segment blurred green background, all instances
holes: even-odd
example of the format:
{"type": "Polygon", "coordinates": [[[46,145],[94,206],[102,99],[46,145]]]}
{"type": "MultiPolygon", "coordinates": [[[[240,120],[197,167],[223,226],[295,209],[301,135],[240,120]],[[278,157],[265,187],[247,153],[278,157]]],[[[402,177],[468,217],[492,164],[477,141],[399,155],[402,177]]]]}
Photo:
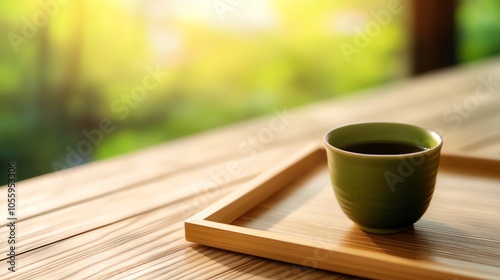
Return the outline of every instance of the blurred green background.
{"type": "MultiPolygon", "coordinates": [[[[0,50],[0,161],[4,167],[8,161],[17,161],[19,180],[128,152],[208,129],[271,112],[275,109],[290,108],[351,93],[357,90],[407,77],[410,73],[408,28],[410,12],[407,1],[401,1],[401,12],[391,14],[391,20],[362,46],[356,45],[356,39],[367,23],[374,20],[374,12],[387,9],[388,1],[303,1],[296,3],[275,0],[229,1],[173,0],[169,1],[147,0],[90,0],[84,1],[47,0],[43,1],[3,1],[0,5],[0,31],[2,38],[0,50]],[[342,45],[357,46],[350,55],[346,55],[342,45]],[[93,142],[90,146],[81,145],[82,141],[93,142]],[[68,161],[68,153],[74,156],[68,161]]],[[[500,1],[490,0],[461,1],[456,16],[459,31],[458,49],[460,62],[467,62],[498,53],[500,28],[500,1]]]]}

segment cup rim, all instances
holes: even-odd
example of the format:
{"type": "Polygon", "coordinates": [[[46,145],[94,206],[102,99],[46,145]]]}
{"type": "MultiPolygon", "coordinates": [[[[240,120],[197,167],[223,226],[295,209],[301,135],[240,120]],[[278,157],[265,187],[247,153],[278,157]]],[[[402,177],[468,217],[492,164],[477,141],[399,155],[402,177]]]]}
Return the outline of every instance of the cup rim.
{"type": "Polygon", "coordinates": [[[436,132],[426,128],[419,126],[411,124],[394,122],[357,122],[353,123],[350,123],[335,127],[327,132],[324,137],[323,140],[326,146],[332,149],[341,154],[347,155],[352,157],[371,158],[377,158],[412,157],[420,155],[424,155],[435,151],[441,149],[443,144],[443,140],[441,136],[436,132]],[[397,125],[410,126],[424,131],[439,142],[434,146],[425,150],[416,152],[400,154],[366,154],[354,152],[347,151],[343,149],[337,147],[328,142],[328,136],[334,131],[346,127],[360,125],[363,124],[382,124],[397,125]]]}

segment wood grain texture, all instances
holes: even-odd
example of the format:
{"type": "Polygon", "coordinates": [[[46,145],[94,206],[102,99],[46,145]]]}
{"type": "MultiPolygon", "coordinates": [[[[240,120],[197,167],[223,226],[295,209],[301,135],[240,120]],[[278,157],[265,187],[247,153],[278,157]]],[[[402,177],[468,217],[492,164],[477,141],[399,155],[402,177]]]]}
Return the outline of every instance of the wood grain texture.
{"type": "MultiPolygon", "coordinates": [[[[319,142],[329,129],[346,123],[366,121],[394,121],[411,123],[439,130],[445,138],[443,152],[449,154],[448,161],[473,164],[475,160],[500,158],[499,138],[500,130],[500,59],[493,59],[362,91],[356,95],[325,101],[285,112],[283,108],[276,108],[279,114],[273,114],[169,142],[161,145],[118,157],[23,181],[17,183],[20,201],[18,212],[19,272],[7,274],[5,258],[6,238],[0,240],[1,259],[0,278],[30,279],[36,277],[43,279],[82,278],[102,279],[117,278],[173,279],[200,278],[294,279],[346,278],[342,275],[195,245],[184,240],[182,222],[231,191],[245,185],[260,172],[271,169],[283,159],[311,141],[319,142]],[[447,112],[470,101],[484,80],[491,78],[487,98],[480,100],[475,108],[460,118],[460,122],[450,120],[447,112]],[[287,118],[287,123],[269,139],[261,141],[254,148],[240,149],[265,130],[270,128],[270,122],[280,116],[287,118]],[[239,171],[225,178],[223,174],[235,161],[241,165],[239,171]]],[[[476,202],[468,200],[462,188],[474,188],[475,183],[465,179],[458,191],[451,191],[446,195],[453,199],[459,196],[461,204],[482,209],[483,203],[500,204],[496,200],[476,202]]],[[[475,229],[495,218],[469,219],[467,224],[475,229]]],[[[487,242],[496,237],[495,233],[482,232],[477,229],[473,231],[477,240],[482,237],[487,242]]],[[[0,189],[0,206],[6,204],[6,187],[0,189]]],[[[0,223],[6,224],[5,211],[0,211],[0,223]]],[[[497,184],[485,175],[481,183],[497,184]]],[[[1,227],[0,236],[6,236],[6,227],[1,227]]],[[[442,229],[442,234],[449,234],[451,229],[442,229]]]]}
{"type": "MultiPolygon", "coordinates": [[[[241,170],[239,174],[218,184],[207,175],[213,170],[225,170],[225,163],[208,166],[200,170],[200,176],[193,176],[190,172],[184,173],[179,173],[174,176],[169,176],[151,182],[147,181],[132,188],[128,188],[112,195],[107,195],[65,207],[63,211],[54,211],[28,219],[22,220],[18,222],[19,227],[25,228],[22,232],[23,238],[18,241],[18,254],[31,250],[40,246],[61,240],[95,228],[104,226],[126,218],[152,210],[159,207],[180,201],[191,195],[199,188],[202,193],[201,199],[208,199],[221,188],[229,183],[253,177],[262,170],[263,163],[274,160],[277,162],[280,155],[286,155],[287,149],[279,148],[260,153],[259,157],[255,159],[255,164],[241,170]],[[75,224],[75,220],[80,221],[75,224]]],[[[7,252],[7,240],[0,240],[0,259],[4,259],[7,252]]],[[[1,227],[0,236],[8,236],[8,227],[1,227]]],[[[199,203],[195,199],[192,203],[199,203]]]]}
{"type": "Polygon", "coordinates": [[[460,279],[495,279],[500,273],[500,203],[500,161],[496,161],[494,169],[445,167],[440,169],[439,177],[431,206],[423,217],[412,230],[392,235],[368,234],[356,228],[344,214],[334,199],[324,149],[318,149],[297,159],[293,158],[286,161],[290,168],[285,166],[273,173],[261,175],[262,180],[253,180],[254,187],[243,188],[218,202],[186,222],[186,238],[191,241],[220,248],[301,264],[307,263],[315,267],[367,277],[407,279],[444,279],[456,277],[460,279]],[[235,219],[229,219],[239,210],[237,205],[243,205],[253,209],[235,219]],[[256,192],[260,198],[259,202],[253,198],[256,192]],[[282,173],[293,178],[281,178],[282,173]],[[280,191],[274,195],[275,189],[280,187],[280,191]],[[264,197],[269,199],[261,203],[264,197]],[[302,167],[301,172],[295,171],[302,167]]]}
{"type": "MultiPolygon", "coordinates": [[[[22,265],[17,273],[13,274],[5,270],[0,270],[0,279],[33,279],[41,275],[56,276],[60,279],[110,279],[129,278],[152,279],[211,279],[230,278],[255,279],[286,278],[292,276],[298,276],[313,280],[325,277],[343,279],[336,274],[320,270],[315,270],[290,264],[273,261],[191,244],[184,240],[183,221],[211,203],[207,200],[200,201],[198,207],[193,207],[192,203],[201,193],[193,193],[183,199],[139,215],[113,223],[46,245],[41,248],[21,254],[22,265]],[[189,268],[190,263],[196,265],[189,268]],[[87,260],[82,263],[82,258],[87,260]]],[[[214,195],[213,199],[218,199],[226,195],[231,191],[242,187],[243,183],[237,183],[226,186],[214,195]]]]}

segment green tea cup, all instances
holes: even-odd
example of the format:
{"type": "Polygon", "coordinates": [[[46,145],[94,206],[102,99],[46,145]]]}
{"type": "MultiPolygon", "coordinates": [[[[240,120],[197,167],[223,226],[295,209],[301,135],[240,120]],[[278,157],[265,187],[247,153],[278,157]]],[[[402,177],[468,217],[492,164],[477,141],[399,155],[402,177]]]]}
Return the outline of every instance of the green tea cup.
{"type": "Polygon", "coordinates": [[[361,229],[367,232],[382,234],[397,233],[412,227],[422,216],[429,206],[434,190],[438,170],[442,140],[437,133],[417,126],[399,123],[374,122],[350,124],[333,129],[326,134],[324,139],[333,189],[338,202],[344,213],[361,229]]]}

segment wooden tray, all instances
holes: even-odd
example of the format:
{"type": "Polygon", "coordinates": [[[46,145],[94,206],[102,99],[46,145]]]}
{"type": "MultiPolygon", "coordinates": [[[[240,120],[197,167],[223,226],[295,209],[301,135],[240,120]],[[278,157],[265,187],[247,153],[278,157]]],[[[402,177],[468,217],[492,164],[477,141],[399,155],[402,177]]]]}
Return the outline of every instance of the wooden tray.
{"type": "Polygon", "coordinates": [[[460,158],[444,156],[439,170],[436,188],[431,205],[422,219],[415,224],[414,228],[402,233],[390,235],[368,234],[358,229],[343,213],[336,202],[330,182],[324,149],[315,145],[306,148],[274,168],[265,172],[245,186],[184,222],[186,240],[209,246],[302,265],[354,275],[372,278],[427,279],[500,279],[500,161],[489,161],[480,166],[481,161],[475,161],[476,168],[452,165],[460,162],[460,158]]]}

